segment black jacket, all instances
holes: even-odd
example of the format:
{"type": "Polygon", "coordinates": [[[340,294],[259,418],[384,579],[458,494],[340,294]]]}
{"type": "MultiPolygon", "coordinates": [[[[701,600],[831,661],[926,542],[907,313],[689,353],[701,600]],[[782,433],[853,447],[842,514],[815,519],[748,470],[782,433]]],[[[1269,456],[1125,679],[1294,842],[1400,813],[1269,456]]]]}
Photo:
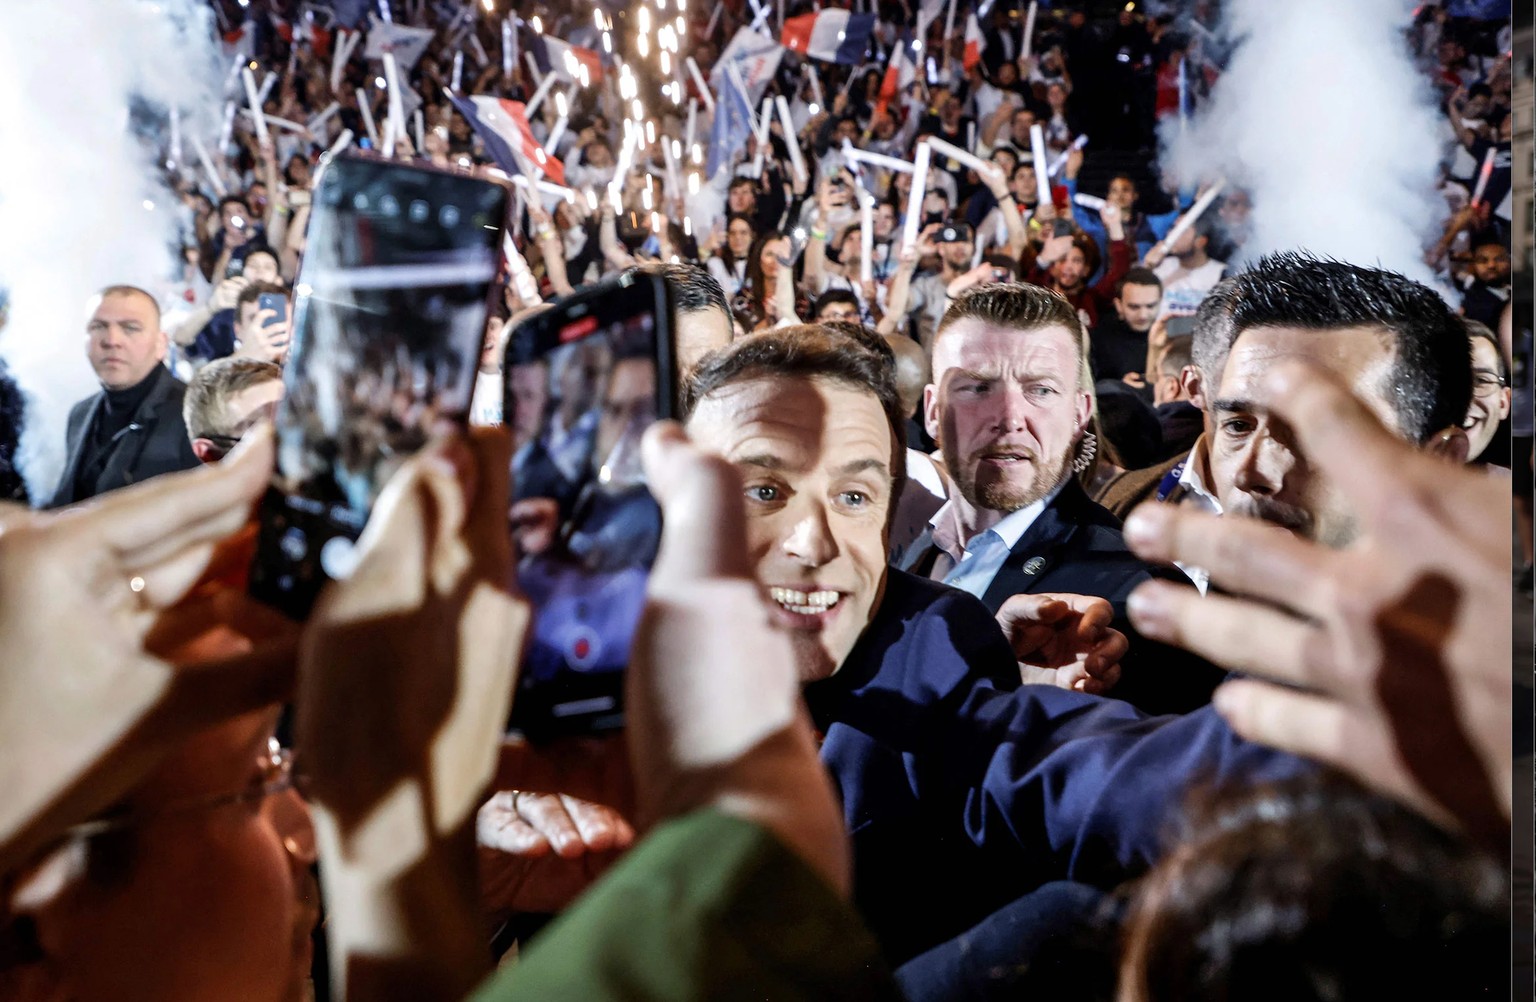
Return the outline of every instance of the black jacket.
{"type": "MultiPolygon", "coordinates": [[[[1140,583],[1157,578],[1188,584],[1188,580],[1176,569],[1151,566],[1130,552],[1123,541],[1119,520],[1089,498],[1075,479],[1070,479],[1019,540],[981,598],[994,615],[1007,599],[1015,594],[1066,593],[1100,597],[1111,603],[1114,613],[1113,627],[1128,636],[1130,651],[1122,661],[1122,681],[1109,693],[1150,713],[1183,713],[1205,704],[1225,673],[1197,656],[1144,639],[1132,627],[1125,612],[1128,595],[1140,583]]],[[[909,548],[901,561],[902,569],[913,569],[921,555],[931,547],[931,536],[925,533],[909,548]]]]}
{"type": "Polygon", "coordinates": [[[88,492],[76,492],[77,474],[90,440],[91,428],[104,401],[104,391],[79,402],[71,409],[67,429],[68,459],[58,486],[47,507],[56,508],[86,500],[99,494],[131,485],[161,474],[196,467],[200,463],[192,450],[182,413],[185,385],[163,366],[158,366],[152,376],[157,381],[133,415],[128,425],[107,446],[108,455],[100,473],[88,492]]]}

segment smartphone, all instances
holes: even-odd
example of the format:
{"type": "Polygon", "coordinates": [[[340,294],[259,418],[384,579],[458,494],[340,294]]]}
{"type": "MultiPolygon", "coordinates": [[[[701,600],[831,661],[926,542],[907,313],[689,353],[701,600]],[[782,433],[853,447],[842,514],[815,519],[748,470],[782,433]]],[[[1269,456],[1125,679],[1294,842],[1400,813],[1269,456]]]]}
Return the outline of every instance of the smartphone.
{"type": "Polygon", "coordinates": [[[285,395],[276,415],[277,466],[260,508],[258,544],[249,582],[252,595],[301,620],[325,582],[348,577],[355,563],[354,547],[379,492],[392,473],[427,441],[439,421],[466,422],[507,215],[508,191],[500,182],[371,158],[345,155],[328,165],[315,192],[304,259],[296,282],[291,354],[284,373],[285,395]]]}
{"type": "Polygon", "coordinates": [[[509,336],[503,363],[505,422],[514,435],[512,528],[517,557],[516,582],[533,607],[533,624],[509,726],[533,740],[609,730],[622,726],[624,673],[660,539],[661,512],[644,482],[639,453],[642,434],[654,421],[674,415],[672,313],[666,284],[659,276],[631,272],[568,296],[546,311],[521,323],[509,336]]]}
{"type": "Polygon", "coordinates": [[[1169,317],[1165,322],[1165,331],[1169,339],[1191,337],[1194,332],[1196,319],[1195,315],[1175,315],[1169,317]]]}
{"type": "Polygon", "coordinates": [[[258,298],[258,312],[271,310],[274,316],[268,318],[263,324],[264,328],[287,322],[287,297],[279,293],[261,293],[258,298]]]}
{"type": "Polygon", "coordinates": [[[1052,235],[1056,237],[1073,235],[1077,232],[1077,228],[1073,222],[1069,219],[1061,217],[1056,217],[1052,222],[1052,235]]]}

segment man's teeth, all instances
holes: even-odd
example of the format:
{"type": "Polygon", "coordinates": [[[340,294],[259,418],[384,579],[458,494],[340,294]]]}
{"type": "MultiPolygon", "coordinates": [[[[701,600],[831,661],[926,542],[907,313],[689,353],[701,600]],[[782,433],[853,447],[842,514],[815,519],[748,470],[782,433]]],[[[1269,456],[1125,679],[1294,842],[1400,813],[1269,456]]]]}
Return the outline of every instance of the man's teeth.
{"type": "Polygon", "coordinates": [[[773,587],[769,589],[771,598],[777,603],[791,612],[804,615],[814,615],[826,612],[840,600],[839,592],[828,590],[816,591],[808,593],[788,588],[773,587]]]}

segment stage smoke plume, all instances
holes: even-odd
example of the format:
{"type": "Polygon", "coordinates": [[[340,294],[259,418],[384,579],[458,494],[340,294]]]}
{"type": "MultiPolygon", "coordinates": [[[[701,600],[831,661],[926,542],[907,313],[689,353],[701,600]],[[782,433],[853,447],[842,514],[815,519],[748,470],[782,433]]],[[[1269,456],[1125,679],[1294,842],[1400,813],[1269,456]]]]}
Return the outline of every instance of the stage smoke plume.
{"type": "Polygon", "coordinates": [[[84,328],[88,301],[94,291],[108,284],[135,284],[163,296],[177,270],[180,214],[178,199],[161,184],[154,162],[164,148],[169,105],[181,107],[181,131],[213,136],[222,82],[211,11],[194,0],[53,0],[7,5],[0,37],[0,214],[0,285],[10,292],[9,322],[0,337],[0,352],[28,400],[20,464],[35,502],[51,496],[65,459],[65,429],[69,406],[99,389],[85,356],[84,328]]]}
{"type": "Polygon", "coordinates": [[[1219,176],[1252,193],[1251,231],[1242,249],[1243,260],[1276,250],[1305,249],[1358,264],[1391,268],[1427,284],[1435,284],[1421,256],[1443,222],[1444,202],[1434,191],[1443,128],[1431,89],[1413,64],[1404,33],[1412,17],[1413,0],[1227,0],[1221,36],[1235,47],[1210,98],[1184,130],[1174,115],[1162,122],[1163,165],[1188,187],[1219,176]]]}

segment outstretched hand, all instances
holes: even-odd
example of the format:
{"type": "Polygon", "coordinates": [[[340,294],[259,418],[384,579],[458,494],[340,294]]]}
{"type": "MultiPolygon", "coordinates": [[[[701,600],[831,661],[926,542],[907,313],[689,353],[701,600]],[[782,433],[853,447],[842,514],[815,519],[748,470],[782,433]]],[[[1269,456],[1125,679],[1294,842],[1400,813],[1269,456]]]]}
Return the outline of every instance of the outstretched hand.
{"type": "Polygon", "coordinates": [[[186,737],[230,717],[283,699],[291,689],[296,630],[279,615],[244,597],[243,578],[252,538],[238,535],[269,478],[273,453],[270,427],[261,426],[218,465],[168,475],[59,513],[32,512],[16,506],[0,510],[0,630],[7,639],[6,670],[0,674],[0,723],[14,752],[0,757],[0,860],[16,860],[66,825],[80,821],[119,798],[186,737]]]}
{"type": "Polygon", "coordinates": [[[1110,626],[1114,612],[1108,601],[1094,596],[1043,593],[1014,595],[1002,604],[996,617],[1013,648],[1025,684],[1050,684],[1096,694],[1107,692],[1120,680],[1120,661],[1128,649],[1127,637],[1110,626]]]}
{"type": "Polygon", "coordinates": [[[1131,622],[1146,636],[1183,647],[1252,678],[1229,682],[1216,691],[1215,706],[1241,736],[1331,764],[1492,847],[1507,848],[1511,803],[1511,681],[1509,673],[1508,487],[1494,478],[1448,464],[1397,439],[1329,373],[1297,363],[1283,363],[1267,375],[1257,401],[1284,420],[1298,449],[1351,501],[1363,533],[1350,548],[1332,550],[1256,521],[1203,515],[1175,506],[1144,504],[1127,519],[1124,538],[1141,557],[1162,562],[1185,561],[1203,567],[1228,594],[1205,596],[1162,581],[1143,584],[1129,598],[1131,622]]]}

